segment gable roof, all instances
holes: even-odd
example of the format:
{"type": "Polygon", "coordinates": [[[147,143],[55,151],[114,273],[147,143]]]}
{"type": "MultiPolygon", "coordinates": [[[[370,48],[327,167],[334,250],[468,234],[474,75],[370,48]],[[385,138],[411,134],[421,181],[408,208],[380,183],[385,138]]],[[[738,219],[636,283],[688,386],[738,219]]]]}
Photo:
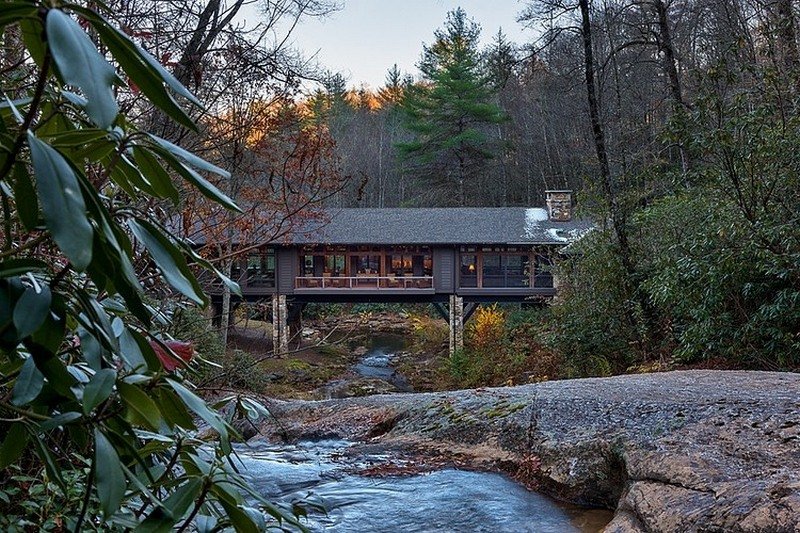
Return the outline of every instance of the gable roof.
{"type": "Polygon", "coordinates": [[[437,245],[468,244],[540,244],[565,245],[578,239],[593,228],[589,220],[574,220],[567,222],[557,222],[548,220],[546,209],[517,207],[501,208],[470,207],[466,208],[358,208],[326,209],[324,218],[307,223],[302,230],[294,233],[288,240],[292,244],[412,245],[423,244],[437,245]]]}

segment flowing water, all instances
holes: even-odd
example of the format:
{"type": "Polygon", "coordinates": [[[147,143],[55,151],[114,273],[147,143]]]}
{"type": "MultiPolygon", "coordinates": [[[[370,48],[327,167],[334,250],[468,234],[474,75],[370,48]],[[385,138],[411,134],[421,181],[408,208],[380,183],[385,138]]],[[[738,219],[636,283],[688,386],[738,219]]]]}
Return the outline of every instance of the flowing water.
{"type": "Polygon", "coordinates": [[[386,462],[387,457],[382,455],[359,457],[356,463],[342,458],[350,443],[342,441],[320,441],[280,447],[262,443],[238,450],[243,464],[242,472],[259,492],[273,501],[287,503],[305,498],[322,504],[327,512],[312,512],[306,523],[310,530],[353,533],[366,532],[566,532],[597,531],[611,519],[608,512],[566,508],[539,494],[530,492],[502,475],[449,469],[405,476],[369,477],[357,475],[358,468],[386,462]]]}
{"type": "Polygon", "coordinates": [[[397,353],[407,348],[407,340],[398,335],[384,334],[373,334],[369,339],[368,352],[358,360],[353,369],[358,375],[367,378],[375,378],[383,380],[391,384],[400,392],[409,392],[413,390],[405,377],[397,372],[393,365],[397,353]]]}
{"type": "MultiPolygon", "coordinates": [[[[561,505],[546,497],[532,492],[500,474],[447,469],[402,476],[371,477],[357,474],[367,468],[383,465],[401,465],[402,461],[385,455],[360,455],[354,460],[348,450],[353,444],[343,441],[318,441],[279,446],[262,443],[238,450],[244,466],[243,473],[258,491],[272,501],[288,504],[301,499],[322,503],[326,512],[311,512],[306,523],[310,530],[352,533],[365,532],[574,532],[597,531],[610,521],[610,513],[561,505]]],[[[405,377],[397,372],[398,354],[407,348],[407,340],[400,335],[372,334],[367,341],[367,350],[351,368],[349,374],[323,387],[323,398],[339,397],[340,391],[361,380],[380,380],[390,385],[389,390],[408,392],[412,389],[405,377]]]]}

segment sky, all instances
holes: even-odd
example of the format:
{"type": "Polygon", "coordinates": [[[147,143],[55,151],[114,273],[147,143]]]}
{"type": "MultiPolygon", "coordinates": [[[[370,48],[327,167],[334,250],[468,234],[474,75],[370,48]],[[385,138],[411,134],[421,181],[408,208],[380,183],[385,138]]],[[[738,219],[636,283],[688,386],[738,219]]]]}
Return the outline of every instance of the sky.
{"type": "Polygon", "coordinates": [[[388,69],[396,62],[402,72],[417,75],[416,65],[422,52],[422,43],[432,43],[434,30],[443,26],[447,12],[461,6],[482,28],[481,38],[484,45],[489,44],[501,26],[510,41],[522,43],[530,38],[531,33],[515,21],[523,6],[520,0],[343,0],[344,8],[322,20],[307,20],[295,29],[292,39],[296,48],[304,51],[307,56],[316,55],[318,62],[325,68],[342,73],[348,80],[348,85],[357,87],[364,83],[374,88],[382,86],[388,69]]]}

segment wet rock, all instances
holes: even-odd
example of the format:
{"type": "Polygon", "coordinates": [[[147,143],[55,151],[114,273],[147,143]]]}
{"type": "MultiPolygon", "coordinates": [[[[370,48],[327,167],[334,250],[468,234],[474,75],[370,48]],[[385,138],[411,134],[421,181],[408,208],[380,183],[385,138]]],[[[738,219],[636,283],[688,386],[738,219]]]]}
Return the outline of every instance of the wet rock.
{"type": "Polygon", "coordinates": [[[532,456],[538,457],[540,490],[574,502],[616,509],[616,516],[606,531],[723,531],[748,532],[800,530],[800,444],[797,418],[800,411],[800,375],[791,373],[687,371],[541,383],[517,387],[421,394],[388,395],[317,402],[275,402],[284,424],[295,437],[321,432],[449,457],[468,463],[508,470],[508,463],[522,464],[532,456]]]}

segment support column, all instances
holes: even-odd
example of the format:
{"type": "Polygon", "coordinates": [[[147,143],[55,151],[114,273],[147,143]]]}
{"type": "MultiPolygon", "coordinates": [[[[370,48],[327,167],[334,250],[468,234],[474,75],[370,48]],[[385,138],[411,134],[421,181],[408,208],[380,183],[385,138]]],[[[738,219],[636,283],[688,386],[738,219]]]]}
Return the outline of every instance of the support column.
{"type": "Polygon", "coordinates": [[[464,321],[464,311],[463,298],[457,295],[450,295],[449,306],[449,329],[450,333],[449,342],[449,353],[452,357],[455,352],[463,349],[464,343],[463,335],[464,321]]]}
{"type": "Polygon", "coordinates": [[[287,308],[286,295],[273,294],[272,299],[272,323],[273,345],[274,355],[278,357],[284,355],[288,352],[288,348],[289,334],[287,324],[287,308]]]}

